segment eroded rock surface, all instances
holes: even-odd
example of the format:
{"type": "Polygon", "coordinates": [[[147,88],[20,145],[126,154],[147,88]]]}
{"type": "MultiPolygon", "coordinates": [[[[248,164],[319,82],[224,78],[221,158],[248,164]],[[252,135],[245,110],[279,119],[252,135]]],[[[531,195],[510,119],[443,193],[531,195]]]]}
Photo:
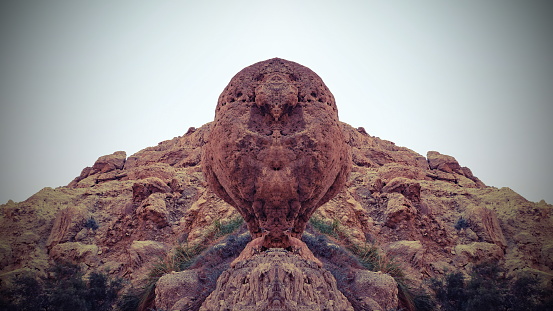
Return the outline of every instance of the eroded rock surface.
{"type": "Polygon", "coordinates": [[[204,302],[200,310],[205,311],[242,310],[254,311],[285,310],[311,311],[324,310],[333,311],[344,310],[353,311],[353,307],[342,293],[337,288],[336,281],[330,272],[310,262],[282,249],[271,249],[255,256],[251,260],[242,261],[233,268],[227,270],[219,277],[216,288],[204,302]]]}
{"type": "Polygon", "coordinates": [[[351,155],[339,122],[334,97],[319,77],[310,69],[292,62],[276,58],[257,63],[242,70],[232,79],[219,98],[214,122],[202,156],[203,170],[210,188],[223,199],[237,209],[245,220],[253,237],[258,238],[266,235],[263,247],[285,247],[292,245],[286,235],[296,238],[300,238],[308,220],[317,208],[335,196],[344,186],[351,167],[351,155]]]}

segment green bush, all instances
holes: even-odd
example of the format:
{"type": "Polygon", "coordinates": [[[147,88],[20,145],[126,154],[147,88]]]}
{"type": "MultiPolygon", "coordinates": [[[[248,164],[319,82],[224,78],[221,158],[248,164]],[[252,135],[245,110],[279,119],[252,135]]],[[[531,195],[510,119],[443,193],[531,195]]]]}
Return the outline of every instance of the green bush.
{"type": "Polygon", "coordinates": [[[312,216],[309,221],[309,222],[313,227],[316,230],[321,233],[335,238],[339,238],[339,231],[340,223],[339,221],[335,219],[330,223],[327,222],[321,218],[316,216],[312,216]]]}
{"type": "Polygon", "coordinates": [[[84,281],[82,273],[77,265],[66,263],[56,263],[48,272],[46,277],[38,277],[31,275],[16,277],[13,281],[13,287],[2,290],[1,297],[0,310],[58,310],[62,311],[85,310],[92,310],[105,311],[110,310],[117,299],[117,294],[122,287],[121,280],[110,280],[103,274],[94,272],[84,281]]]}

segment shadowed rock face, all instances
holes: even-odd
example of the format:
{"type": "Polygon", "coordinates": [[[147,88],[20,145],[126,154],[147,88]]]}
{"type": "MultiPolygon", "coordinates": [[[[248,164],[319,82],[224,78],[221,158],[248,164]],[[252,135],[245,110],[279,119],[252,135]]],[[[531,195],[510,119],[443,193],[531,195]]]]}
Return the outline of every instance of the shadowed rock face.
{"type": "Polygon", "coordinates": [[[293,62],[275,58],[248,66],[234,76],[219,98],[214,123],[202,156],[204,174],[212,190],[241,213],[253,237],[265,237],[264,247],[289,247],[288,237],[299,238],[304,230],[307,222],[315,210],[335,196],[343,187],[351,167],[351,154],[339,124],[337,110],[333,96],[320,78],[312,70],[293,62]]]}

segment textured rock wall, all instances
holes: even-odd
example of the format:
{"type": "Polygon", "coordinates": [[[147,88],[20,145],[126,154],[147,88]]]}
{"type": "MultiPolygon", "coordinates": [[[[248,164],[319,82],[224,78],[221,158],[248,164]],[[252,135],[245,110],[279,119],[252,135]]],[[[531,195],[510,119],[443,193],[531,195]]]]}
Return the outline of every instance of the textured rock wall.
{"type": "Polygon", "coordinates": [[[228,269],[219,277],[216,288],[201,306],[200,310],[207,311],[242,310],[258,311],[281,310],[315,311],[319,310],[338,311],[353,311],[353,308],[346,298],[338,289],[334,278],[331,273],[319,267],[315,264],[283,249],[271,249],[255,256],[250,260],[241,262],[233,268],[228,269]]]}

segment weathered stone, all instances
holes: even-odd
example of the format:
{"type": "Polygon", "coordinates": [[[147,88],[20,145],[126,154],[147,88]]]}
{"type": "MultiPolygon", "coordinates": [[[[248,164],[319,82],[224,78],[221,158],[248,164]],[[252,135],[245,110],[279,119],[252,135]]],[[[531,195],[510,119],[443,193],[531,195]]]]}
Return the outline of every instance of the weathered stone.
{"type": "Polygon", "coordinates": [[[349,288],[355,298],[357,296],[356,310],[395,310],[398,306],[398,289],[397,284],[393,277],[387,274],[357,269],[354,274],[353,283],[349,288]]]}
{"type": "Polygon", "coordinates": [[[416,266],[423,263],[423,258],[425,250],[424,247],[420,241],[409,241],[403,240],[390,243],[384,246],[383,247],[387,255],[393,258],[401,258],[401,261],[412,264],[416,266]]]}
{"type": "Polygon", "coordinates": [[[163,243],[149,240],[145,241],[133,241],[131,245],[128,250],[128,252],[131,264],[135,267],[140,267],[145,263],[152,262],[156,259],[165,257],[166,254],[169,249],[168,246],[163,243]]]}
{"type": "Polygon", "coordinates": [[[459,265],[463,266],[470,262],[475,263],[491,262],[497,260],[502,259],[504,255],[503,250],[497,245],[492,243],[480,242],[475,242],[468,244],[456,245],[455,248],[456,260],[459,265]]]}
{"type": "Polygon", "coordinates": [[[451,156],[441,154],[436,151],[430,151],[427,153],[427,157],[430,169],[443,171],[449,173],[455,173],[462,174],[461,167],[455,158],[451,156]]]}
{"type": "MultiPolygon", "coordinates": [[[[122,170],[125,164],[126,160],[126,153],[123,151],[117,151],[112,154],[99,157],[92,167],[87,167],[82,170],[81,174],[72,181],[67,187],[79,187],[79,183],[84,180],[88,177],[93,175],[107,173],[116,170],[122,170]]],[[[100,181],[110,180],[117,179],[117,174],[112,174],[113,177],[104,176],[100,181]]],[[[97,178],[95,178],[94,183],[98,182],[97,178]]],[[[87,184],[90,186],[90,182],[87,184]]],[[[122,176],[118,178],[122,178],[122,176]]]]}
{"type": "Polygon", "coordinates": [[[114,170],[122,170],[126,160],[126,153],[123,151],[117,151],[112,154],[99,157],[92,167],[92,170],[90,174],[105,173],[114,170]]]}
{"type": "Polygon", "coordinates": [[[135,182],[132,188],[133,196],[133,202],[141,202],[145,199],[149,197],[153,193],[166,193],[171,192],[171,188],[162,180],[156,177],[151,177],[135,182]]]}
{"type": "Polygon", "coordinates": [[[427,154],[427,159],[430,169],[435,171],[427,175],[435,179],[448,181],[456,183],[464,187],[469,187],[482,188],[486,185],[476,177],[475,177],[470,169],[466,167],[461,167],[455,158],[451,156],[441,154],[436,151],[429,151],[427,154]]]}
{"type": "Polygon", "coordinates": [[[226,271],[219,277],[216,288],[203,303],[200,310],[204,311],[243,310],[258,311],[281,310],[308,310],[312,311],[323,310],[353,310],[352,306],[342,293],[337,289],[335,280],[331,273],[310,262],[282,249],[270,249],[269,251],[261,253],[248,260],[241,262],[234,267],[226,271]]]}
{"type": "Polygon", "coordinates": [[[62,210],[58,213],[56,217],[49,236],[45,245],[50,248],[54,246],[59,243],[67,242],[77,234],[83,227],[87,212],[83,207],[74,206],[70,206],[62,210]]]}
{"type": "Polygon", "coordinates": [[[97,256],[99,249],[97,245],[91,244],[85,244],[78,242],[65,242],[67,243],[58,244],[53,247],[50,252],[51,259],[65,261],[76,263],[83,262],[90,266],[97,264],[99,260],[97,256]]]}
{"type": "MultiPolygon", "coordinates": [[[[409,149],[379,138],[344,123],[338,123],[353,155],[351,174],[344,190],[315,211],[323,223],[332,225],[333,235],[337,236],[336,248],[370,242],[385,248],[398,241],[419,241],[425,256],[419,257],[414,249],[408,248],[405,255],[395,257],[411,287],[422,287],[430,292],[424,280],[452,272],[470,273],[475,264],[490,259],[500,259],[499,263],[512,276],[521,271],[543,276],[545,281],[550,280],[553,258],[550,243],[553,239],[553,206],[544,202],[530,202],[508,188],[487,187],[477,179],[469,169],[462,167],[452,158],[435,154],[431,167],[426,158],[409,149]],[[470,227],[458,231],[454,225],[461,217],[470,220],[470,227]],[[420,205],[412,201],[418,192],[408,189],[414,184],[420,185],[420,205]]],[[[108,155],[87,168],[67,187],[45,188],[23,202],[0,204],[0,246],[0,274],[2,285],[9,284],[8,277],[27,272],[44,273],[52,263],[52,255],[62,257],[63,247],[77,255],[71,257],[83,267],[87,261],[95,271],[111,271],[112,276],[126,278],[125,286],[140,287],[150,271],[150,264],[158,260],[157,255],[131,258],[129,251],[132,241],[156,241],[170,248],[182,243],[209,245],[214,242],[214,225],[237,217],[237,212],[208,189],[202,171],[201,153],[215,123],[209,123],[185,134],[144,149],[128,157],[123,166],[120,160],[112,161],[108,155]],[[86,245],[98,245],[97,255],[78,255],[86,245]],[[82,221],[92,217],[97,221],[98,229],[89,231],[82,221]],[[54,249],[56,245],[76,241],[82,244],[60,246],[54,249]],[[133,187],[136,183],[137,187],[133,201],[133,187]]],[[[325,258],[325,268],[329,270],[332,263],[351,265],[340,258],[325,258]]],[[[363,298],[369,308],[380,302],[363,298]]],[[[339,284],[355,274],[344,274],[344,280],[337,274],[339,284]]],[[[304,113],[304,117],[313,121],[319,117],[304,113]]],[[[239,252],[237,248],[228,259],[229,263],[239,252]]],[[[247,108],[240,120],[249,120],[247,108]]],[[[279,114],[268,110],[267,117],[279,114]]],[[[231,96],[233,91],[229,88],[225,94],[231,96]]],[[[312,101],[309,105],[317,106],[318,100],[312,101]]],[[[236,98],[234,105],[243,105],[236,98]]],[[[281,135],[289,137],[297,134],[281,135]]]]}
{"type": "Polygon", "coordinates": [[[41,238],[39,235],[34,232],[30,231],[28,231],[21,234],[17,240],[18,243],[27,244],[31,245],[32,244],[36,244],[41,238]]]}
{"type": "Polygon", "coordinates": [[[417,212],[411,201],[407,199],[402,195],[398,193],[391,193],[387,195],[388,201],[386,206],[385,215],[385,224],[389,227],[394,228],[402,223],[411,221],[417,212]]]}
{"type": "Polygon", "coordinates": [[[254,238],[264,238],[264,247],[289,247],[295,241],[285,237],[300,238],[307,222],[315,210],[335,196],[344,186],[351,167],[351,154],[340,125],[333,95],[318,76],[308,68],[286,60],[275,58],[246,67],[233,78],[220,96],[216,110],[214,122],[204,150],[202,161],[206,179],[211,189],[240,212],[254,238]]]}
{"type": "Polygon", "coordinates": [[[197,270],[186,270],[188,271],[175,272],[162,276],[156,284],[155,292],[156,294],[155,303],[156,309],[167,310],[197,310],[200,306],[202,302],[199,298],[205,289],[204,289],[197,270]]]}
{"type": "Polygon", "coordinates": [[[169,213],[167,209],[165,199],[166,195],[163,193],[153,193],[143,201],[136,211],[137,214],[142,221],[150,221],[156,224],[157,227],[160,228],[167,226],[169,223],[169,213]]]}
{"type": "Polygon", "coordinates": [[[0,244],[0,265],[1,267],[5,267],[12,263],[13,261],[13,255],[11,246],[7,244],[0,244]]]}
{"type": "Polygon", "coordinates": [[[548,244],[544,244],[541,249],[541,259],[544,265],[548,267],[553,270],[553,242],[550,241],[548,244]]]}
{"type": "Polygon", "coordinates": [[[393,192],[402,194],[406,198],[410,200],[414,204],[420,204],[420,195],[421,187],[419,183],[415,181],[401,177],[397,177],[393,179],[382,188],[382,192],[387,193],[393,193],[393,192]]]}
{"type": "Polygon", "coordinates": [[[494,243],[504,249],[507,245],[507,243],[495,212],[488,208],[481,206],[472,206],[466,209],[466,218],[467,218],[471,228],[478,236],[482,241],[494,243]]]}

